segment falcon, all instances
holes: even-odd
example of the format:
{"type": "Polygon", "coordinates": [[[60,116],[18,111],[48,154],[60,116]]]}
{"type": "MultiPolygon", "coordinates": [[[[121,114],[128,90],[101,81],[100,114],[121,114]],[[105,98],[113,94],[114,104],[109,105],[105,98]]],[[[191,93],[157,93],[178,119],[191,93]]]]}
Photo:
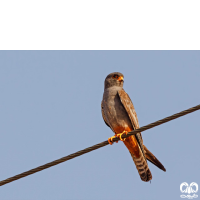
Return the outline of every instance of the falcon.
{"type": "Polygon", "coordinates": [[[164,167],[156,157],[144,146],[142,137],[141,133],[138,133],[129,137],[125,139],[121,138],[122,134],[126,134],[131,131],[139,128],[139,124],[138,120],[137,115],[132,102],[128,94],[123,89],[124,78],[123,73],[115,72],[108,75],[105,80],[104,85],[104,90],[103,99],[101,105],[102,116],[107,126],[109,126],[115,134],[115,136],[109,138],[108,141],[111,145],[113,142],[113,138],[116,137],[123,141],[123,142],[129,151],[139,173],[141,180],[147,182],[152,179],[152,175],[147,163],[147,159],[149,161],[162,170],[165,171],[167,170],[164,167]]]}

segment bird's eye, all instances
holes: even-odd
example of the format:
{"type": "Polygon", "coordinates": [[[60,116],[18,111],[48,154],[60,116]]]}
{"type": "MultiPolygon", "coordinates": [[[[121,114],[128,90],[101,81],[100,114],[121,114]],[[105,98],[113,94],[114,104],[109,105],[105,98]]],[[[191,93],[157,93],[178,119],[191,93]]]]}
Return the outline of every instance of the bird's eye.
{"type": "Polygon", "coordinates": [[[116,79],[120,77],[117,75],[113,75],[113,79],[114,77],[116,79]]]}

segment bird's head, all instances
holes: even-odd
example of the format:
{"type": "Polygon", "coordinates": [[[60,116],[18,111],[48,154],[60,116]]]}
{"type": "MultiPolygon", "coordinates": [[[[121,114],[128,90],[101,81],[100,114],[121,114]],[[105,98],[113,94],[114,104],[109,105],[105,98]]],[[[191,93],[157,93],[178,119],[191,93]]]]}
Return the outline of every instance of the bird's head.
{"type": "Polygon", "coordinates": [[[116,86],[123,87],[124,79],[124,75],[122,73],[118,72],[112,72],[114,73],[110,73],[106,78],[104,83],[105,89],[111,87],[116,86]]]}

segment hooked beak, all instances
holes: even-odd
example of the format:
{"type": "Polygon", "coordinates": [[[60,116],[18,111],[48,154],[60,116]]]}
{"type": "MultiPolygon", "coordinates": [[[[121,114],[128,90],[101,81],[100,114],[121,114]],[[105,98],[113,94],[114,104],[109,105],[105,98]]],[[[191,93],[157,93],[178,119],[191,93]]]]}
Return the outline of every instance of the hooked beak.
{"type": "Polygon", "coordinates": [[[125,80],[124,79],[123,76],[120,76],[117,80],[121,82],[125,80]]]}

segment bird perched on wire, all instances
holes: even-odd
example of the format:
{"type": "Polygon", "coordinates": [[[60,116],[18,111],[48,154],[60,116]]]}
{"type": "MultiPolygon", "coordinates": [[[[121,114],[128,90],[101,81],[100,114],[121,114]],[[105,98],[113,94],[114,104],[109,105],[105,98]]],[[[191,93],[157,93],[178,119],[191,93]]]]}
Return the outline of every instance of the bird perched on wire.
{"type": "Polygon", "coordinates": [[[148,182],[152,179],[152,175],[147,163],[147,159],[163,171],[167,171],[164,167],[154,155],[143,145],[143,141],[141,133],[138,133],[129,137],[125,139],[120,138],[122,135],[139,128],[139,124],[137,116],[132,102],[130,98],[123,88],[124,78],[123,73],[115,72],[108,75],[105,80],[104,85],[104,90],[103,99],[101,105],[102,115],[106,125],[110,127],[115,134],[116,135],[108,139],[108,141],[111,145],[114,137],[119,137],[123,142],[129,151],[135,164],[139,174],[142,181],[148,182]]]}

